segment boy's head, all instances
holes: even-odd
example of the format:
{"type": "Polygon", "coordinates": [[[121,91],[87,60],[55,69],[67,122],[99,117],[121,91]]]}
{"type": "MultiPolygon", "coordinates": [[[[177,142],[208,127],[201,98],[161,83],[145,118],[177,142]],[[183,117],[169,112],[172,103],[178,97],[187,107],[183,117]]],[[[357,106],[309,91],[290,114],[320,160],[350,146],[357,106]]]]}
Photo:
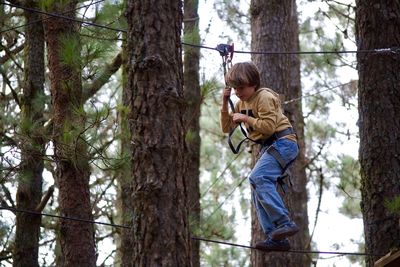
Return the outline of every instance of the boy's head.
{"type": "Polygon", "coordinates": [[[226,75],[226,81],[228,85],[229,86],[234,88],[248,86],[255,86],[255,90],[259,89],[260,85],[260,74],[258,69],[253,62],[243,62],[241,63],[237,63],[230,69],[226,75]]]}

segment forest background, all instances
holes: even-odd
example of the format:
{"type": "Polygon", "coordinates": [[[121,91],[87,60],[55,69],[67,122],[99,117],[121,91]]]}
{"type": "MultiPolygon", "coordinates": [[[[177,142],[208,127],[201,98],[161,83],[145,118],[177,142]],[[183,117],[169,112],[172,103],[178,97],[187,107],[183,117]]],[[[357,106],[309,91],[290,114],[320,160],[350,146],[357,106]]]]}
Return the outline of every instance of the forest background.
{"type": "MultiPolygon", "coordinates": [[[[359,206],[361,199],[359,191],[359,169],[357,161],[359,141],[357,123],[358,118],[356,85],[357,77],[355,53],[349,53],[339,57],[321,54],[311,55],[301,55],[302,63],[303,110],[306,115],[307,149],[309,158],[314,158],[315,154],[322,153],[311,168],[319,168],[325,177],[322,182],[315,172],[308,186],[309,201],[308,201],[310,228],[313,232],[313,248],[320,251],[336,251],[359,252],[363,251],[363,226],[361,212],[359,206]],[[319,73],[322,68],[324,74],[319,73]]],[[[338,14],[335,5],[332,1],[299,1],[298,7],[300,23],[303,27],[301,31],[301,51],[356,51],[354,36],[345,36],[353,31],[350,21],[338,14]]],[[[201,43],[207,46],[211,46],[219,42],[234,43],[235,49],[250,52],[249,23],[246,13],[249,7],[247,1],[217,1],[213,5],[214,12],[210,12],[210,1],[199,1],[200,29],[204,29],[201,43]],[[220,24],[228,26],[221,30],[220,24]]],[[[227,198],[223,194],[221,198],[229,214],[234,214],[233,226],[237,229],[235,235],[238,244],[249,244],[251,239],[250,214],[246,204],[240,211],[235,207],[244,200],[250,202],[250,188],[245,184],[234,191],[232,196],[227,198]]],[[[221,60],[216,51],[203,48],[201,66],[203,81],[216,80],[223,84],[221,73],[221,60]]],[[[315,263],[319,266],[362,266],[362,257],[328,256],[321,255],[315,263]]],[[[249,53],[235,53],[233,59],[233,63],[252,60],[249,53]]],[[[206,120],[214,118],[214,131],[218,131],[218,115],[213,111],[203,119],[203,124],[210,125],[206,120]]],[[[341,1],[347,8],[355,5],[354,1],[341,1]]],[[[212,181],[209,172],[205,172],[203,177],[212,181]]],[[[239,181],[237,176],[231,181],[234,185],[239,181]]],[[[209,139],[203,132],[202,141],[209,139]]],[[[354,13],[347,14],[354,19],[354,13]]],[[[226,193],[233,193],[230,187],[226,193]]]]}
{"type": "MultiPolygon", "coordinates": [[[[305,122],[305,135],[309,202],[308,207],[312,250],[364,252],[362,231],[359,165],[357,158],[359,140],[357,124],[357,77],[355,52],[346,54],[332,53],[301,54],[301,65],[303,96],[297,99],[285,99],[283,104],[301,100],[305,122]]],[[[81,1],[78,18],[92,23],[81,24],[79,31],[81,38],[82,53],[76,57],[76,43],[63,39],[65,49],[62,61],[82,64],[83,95],[86,100],[84,107],[87,124],[85,131],[90,159],[90,195],[93,220],[104,224],[95,226],[97,266],[118,265],[118,248],[124,238],[118,225],[124,224],[116,204],[121,201],[122,194],[119,189],[129,163],[129,158],[123,148],[125,137],[123,131],[126,108],[123,103],[124,71],[121,60],[127,26],[123,1],[81,1]]],[[[250,170],[251,161],[247,148],[237,156],[232,154],[226,143],[226,137],[219,131],[219,107],[223,80],[220,55],[213,49],[218,43],[234,44],[237,51],[250,51],[250,40],[249,3],[245,1],[205,1],[199,1],[199,17],[200,27],[201,58],[200,63],[201,105],[200,129],[201,141],[200,167],[201,219],[202,224],[194,233],[198,236],[246,244],[250,243],[250,191],[245,179],[250,170]]],[[[2,108],[1,126],[2,132],[1,155],[0,199],[2,207],[12,209],[0,211],[0,244],[1,266],[11,266],[13,261],[11,256],[16,236],[16,223],[12,208],[16,208],[18,187],[22,182],[20,164],[23,154],[17,143],[24,144],[24,131],[32,126],[23,120],[24,110],[17,99],[21,99],[24,77],[24,62],[23,47],[25,35],[21,28],[12,29],[26,23],[23,16],[35,12],[4,4],[1,7],[1,66],[2,108]]],[[[355,50],[354,23],[354,1],[298,1],[301,51],[332,51],[355,50]]],[[[201,261],[203,266],[249,266],[249,251],[238,248],[206,243],[200,243],[201,261]]],[[[43,216],[41,224],[39,258],[40,266],[53,266],[59,261],[60,245],[58,235],[60,228],[55,217],[43,216]]],[[[44,196],[48,196],[41,210],[47,214],[59,214],[58,202],[60,198],[54,178],[56,174],[53,146],[53,142],[46,142],[43,178],[44,196]]],[[[363,257],[349,256],[326,256],[314,254],[312,260],[315,266],[363,266],[363,257]]],[[[50,105],[50,80],[46,75],[44,92],[36,104],[45,103],[42,113],[45,128],[51,124],[52,109],[50,105]]],[[[234,53],[233,63],[250,60],[250,53],[234,53]]],[[[189,44],[197,37],[185,35],[183,40],[189,44]]],[[[41,1],[44,8],[53,1],[41,1]]],[[[183,45],[184,54],[188,46],[183,45]]]]}

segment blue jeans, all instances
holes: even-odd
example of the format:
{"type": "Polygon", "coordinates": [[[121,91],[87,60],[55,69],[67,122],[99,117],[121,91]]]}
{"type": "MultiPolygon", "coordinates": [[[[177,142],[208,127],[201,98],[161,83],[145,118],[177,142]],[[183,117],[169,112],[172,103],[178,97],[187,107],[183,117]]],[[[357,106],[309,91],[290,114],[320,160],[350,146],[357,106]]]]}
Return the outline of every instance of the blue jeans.
{"type": "MultiPolygon", "coordinates": [[[[267,236],[278,226],[288,223],[290,221],[288,211],[276,188],[277,183],[277,179],[282,173],[282,169],[278,161],[263,148],[261,157],[257,162],[250,175],[249,179],[252,191],[252,199],[257,213],[258,219],[264,232],[267,236]]],[[[276,141],[273,145],[287,164],[293,161],[298,156],[298,144],[292,141],[284,138],[276,141]]]]}

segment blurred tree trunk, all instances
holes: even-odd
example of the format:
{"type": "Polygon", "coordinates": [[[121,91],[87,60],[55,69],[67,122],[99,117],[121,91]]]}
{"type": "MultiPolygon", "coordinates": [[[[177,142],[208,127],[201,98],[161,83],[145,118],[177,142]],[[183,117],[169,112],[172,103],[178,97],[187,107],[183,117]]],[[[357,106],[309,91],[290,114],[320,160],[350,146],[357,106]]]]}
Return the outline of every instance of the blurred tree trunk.
{"type": "MultiPolygon", "coordinates": [[[[55,158],[57,166],[56,175],[56,182],[59,189],[59,207],[61,215],[88,220],[93,220],[90,202],[89,183],[90,171],[88,160],[87,146],[85,140],[85,114],[83,106],[80,57],[80,40],[78,32],[78,25],[68,20],[51,17],[44,22],[50,76],[53,113],[53,138],[55,158]]],[[[60,220],[60,228],[61,266],[96,266],[96,260],[93,224],[67,220],[60,220]]],[[[48,12],[59,13],[76,8],[77,1],[68,1],[67,3],[61,2],[54,2],[48,12]]],[[[75,18],[75,14],[67,13],[62,15],[75,18]]]]}
{"type": "Polygon", "coordinates": [[[127,6],[128,34],[127,39],[128,63],[128,88],[130,92],[129,97],[131,108],[129,116],[132,150],[132,171],[133,179],[132,188],[133,192],[132,197],[134,217],[132,231],[133,245],[132,266],[190,266],[190,246],[188,222],[186,171],[186,161],[181,158],[187,155],[185,144],[184,119],[183,117],[185,104],[182,82],[183,82],[181,50],[182,9],[181,2],[169,0],[160,1],[156,4],[149,0],[138,1],[130,0],[127,6]]]}
{"type": "MultiPolygon", "coordinates": [[[[400,237],[399,216],[389,210],[386,204],[400,196],[400,160],[399,156],[400,148],[400,140],[399,136],[400,126],[400,74],[399,70],[400,62],[400,53],[361,53],[357,54],[359,79],[359,101],[358,105],[359,113],[360,145],[359,153],[361,172],[362,214],[363,212],[366,253],[387,254],[391,248],[400,248],[400,237]]],[[[356,34],[358,50],[367,50],[396,47],[400,46],[400,1],[370,1],[356,1],[356,34]]],[[[368,266],[373,266],[378,256],[369,256],[366,261],[368,266]]]]}
{"type": "MultiPolygon", "coordinates": [[[[190,232],[194,235],[199,228],[200,216],[200,190],[199,186],[200,166],[200,128],[199,121],[200,117],[201,95],[199,72],[200,50],[198,47],[184,46],[184,93],[187,105],[185,116],[186,141],[188,148],[187,158],[188,166],[186,178],[187,178],[189,218],[190,232]]],[[[184,38],[185,42],[200,45],[199,27],[198,0],[184,0],[184,38]]],[[[199,241],[195,240],[191,240],[191,261],[193,267],[200,267],[200,253],[199,249],[200,245],[199,241]]]]}
{"type": "MultiPolygon", "coordinates": [[[[252,0],[251,5],[252,51],[298,51],[299,47],[297,7],[295,0],[271,1],[252,0]]],[[[307,206],[307,179],[305,171],[304,123],[301,105],[301,101],[296,101],[284,106],[285,114],[290,120],[297,133],[300,149],[299,157],[291,168],[293,186],[284,197],[291,217],[301,229],[299,233],[289,239],[293,249],[307,249],[309,238],[307,206]]],[[[253,55],[252,59],[261,71],[261,85],[272,89],[284,96],[287,101],[301,96],[300,66],[300,60],[298,55],[253,55]]],[[[282,253],[265,253],[253,250],[251,257],[252,266],[310,266],[311,258],[304,254],[282,253]]],[[[259,224],[253,206],[252,213],[252,244],[266,238],[259,224]]]]}
{"type": "MultiPolygon", "coordinates": [[[[42,17],[37,13],[31,12],[24,12],[27,24],[25,32],[25,62],[24,66],[25,72],[25,77],[21,110],[21,122],[20,127],[21,135],[21,168],[18,181],[17,196],[17,209],[36,211],[41,212],[41,210],[36,210],[41,200],[42,192],[42,175],[44,167],[43,156],[45,148],[45,139],[43,135],[43,128],[44,122],[43,113],[45,105],[44,94],[44,33],[42,21],[34,22],[42,17]]],[[[41,217],[23,213],[16,213],[16,226],[15,241],[13,257],[13,266],[39,266],[38,257],[41,217]]],[[[29,0],[28,6],[34,6],[33,2],[29,0]]]]}
{"type": "MultiPolygon", "coordinates": [[[[128,72],[127,67],[128,69],[126,58],[127,56],[126,43],[124,43],[123,52],[122,79],[122,86],[123,90],[122,95],[122,103],[123,107],[120,111],[119,116],[121,151],[121,157],[129,159],[128,160],[119,171],[118,176],[118,213],[119,223],[123,225],[132,225],[133,212],[132,208],[132,191],[131,187],[132,181],[132,176],[130,160],[131,151],[130,148],[130,143],[131,137],[129,128],[128,113],[130,105],[129,90],[127,86],[128,72]]],[[[131,230],[129,229],[121,228],[119,234],[119,238],[117,246],[118,252],[118,257],[117,261],[119,266],[130,266],[132,259],[133,249],[133,245],[131,237],[131,230]]]]}

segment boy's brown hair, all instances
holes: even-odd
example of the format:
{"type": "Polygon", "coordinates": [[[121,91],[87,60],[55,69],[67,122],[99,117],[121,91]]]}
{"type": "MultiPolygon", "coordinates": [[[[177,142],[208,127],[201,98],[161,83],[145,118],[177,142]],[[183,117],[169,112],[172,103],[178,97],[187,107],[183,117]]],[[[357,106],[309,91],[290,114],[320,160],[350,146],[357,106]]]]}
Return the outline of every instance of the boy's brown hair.
{"type": "Polygon", "coordinates": [[[239,87],[248,86],[256,86],[255,90],[259,89],[260,85],[260,74],[258,69],[254,63],[250,62],[240,62],[242,63],[237,63],[234,65],[232,67],[227,73],[225,78],[228,86],[235,88],[239,87]]]}

